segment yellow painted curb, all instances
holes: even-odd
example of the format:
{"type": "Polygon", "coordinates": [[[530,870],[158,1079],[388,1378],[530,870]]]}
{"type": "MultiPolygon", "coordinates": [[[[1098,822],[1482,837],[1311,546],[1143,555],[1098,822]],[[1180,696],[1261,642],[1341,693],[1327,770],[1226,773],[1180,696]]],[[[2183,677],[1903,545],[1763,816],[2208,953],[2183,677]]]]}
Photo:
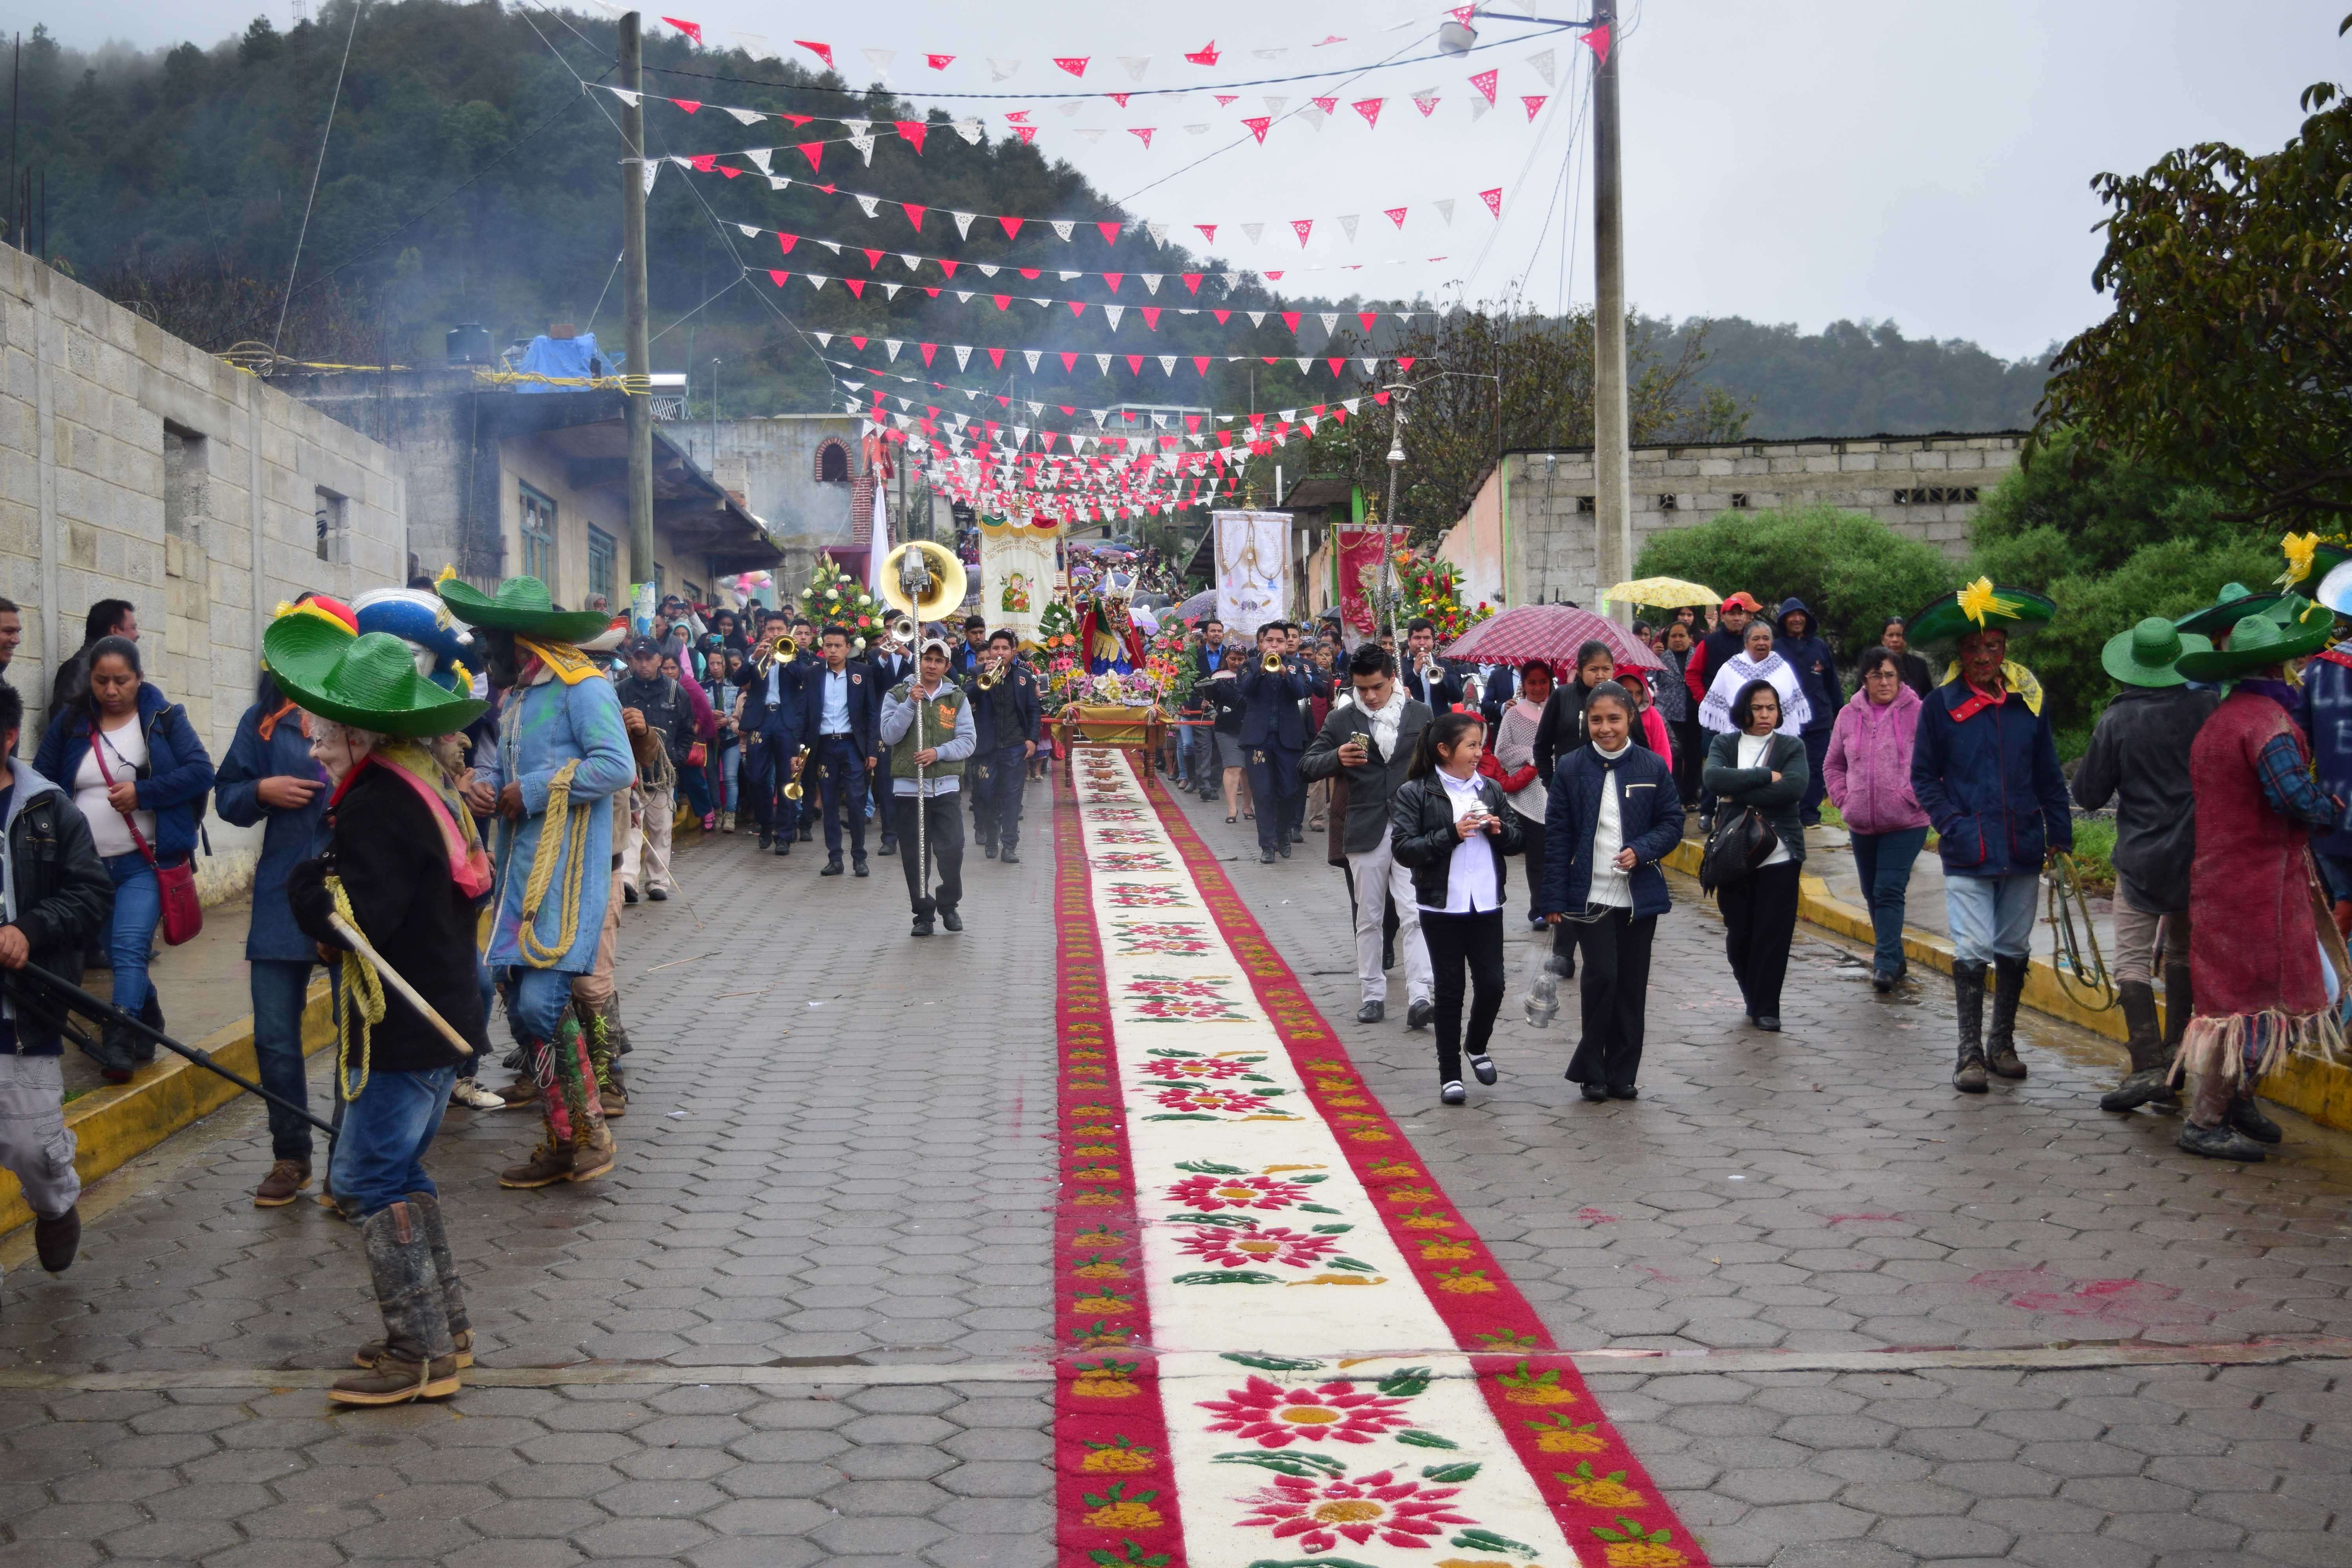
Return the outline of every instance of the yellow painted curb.
{"type": "MultiPolygon", "coordinates": [[[[160,1047],[157,1064],[141,1069],[130,1084],[109,1086],[79,1096],[65,1107],[65,1121],[77,1138],[76,1167],[85,1184],[112,1172],[245,1091],[160,1047]]],[[[251,1016],[226,1026],[193,1044],[227,1069],[257,1080],[251,1016]]],[[[305,1057],[331,1044],[333,1032],[328,985],[323,978],[313,984],[301,1019],[305,1057]]],[[[0,1170],[0,1235],[30,1222],[33,1217],[14,1174],[0,1170]]]]}
{"type": "MultiPolygon", "coordinates": [[[[2266,1077],[2261,1087],[2262,1096],[2295,1110],[2323,1125],[2352,1131],[2352,1069],[2306,1058],[2293,1058],[2266,1077]]],[[[2119,1008],[2095,1010],[2083,1005],[2064,987],[2049,961],[2036,957],[2031,963],[2021,1001],[2024,1005],[2121,1044],[2128,1035],[2119,1008]]],[[[1822,878],[1801,876],[1800,916],[1806,921],[1866,944],[1874,942],[1874,931],[1868,910],[1830,896],[1822,878]]],[[[1955,955],[1947,939],[1906,926],[1903,945],[1912,962],[1950,974],[1955,955]]],[[[1664,859],[1665,864],[1696,879],[1700,867],[1702,846],[1685,838],[1664,859]]]]}

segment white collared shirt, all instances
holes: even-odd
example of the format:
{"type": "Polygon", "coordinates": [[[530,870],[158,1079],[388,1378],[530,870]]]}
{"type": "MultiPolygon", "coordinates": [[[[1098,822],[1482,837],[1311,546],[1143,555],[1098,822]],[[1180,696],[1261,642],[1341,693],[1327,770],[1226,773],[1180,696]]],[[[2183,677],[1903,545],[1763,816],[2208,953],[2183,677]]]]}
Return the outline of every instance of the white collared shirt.
{"type": "MultiPolygon", "coordinates": [[[[1499,908],[1496,857],[1490,837],[1482,831],[1457,842],[1449,863],[1446,903],[1442,912],[1459,914],[1494,910],[1499,908]]],[[[1443,783],[1456,824],[1471,813],[1486,809],[1477,773],[1461,780],[1441,768],[1431,775],[1443,783]]]]}
{"type": "Polygon", "coordinates": [[[847,695],[849,678],[845,668],[836,672],[828,669],[824,678],[824,689],[820,724],[820,734],[845,734],[850,730],[847,695]]]}
{"type": "MultiPolygon", "coordinates": [[[[1615,858],[1624,847],[1619,788],[1612,774],[1604,774],[1591,843],[1591,864],[1587,902],[1592,904],[1631,908],[1633,903],[1629,875],[1615,868],[1615,858]]],[[[1613,763],[1622,761],[1633,744],[1629,738],[1626,745],[1612,754],[1594,746],[1595,752],[1613,763]]]]}

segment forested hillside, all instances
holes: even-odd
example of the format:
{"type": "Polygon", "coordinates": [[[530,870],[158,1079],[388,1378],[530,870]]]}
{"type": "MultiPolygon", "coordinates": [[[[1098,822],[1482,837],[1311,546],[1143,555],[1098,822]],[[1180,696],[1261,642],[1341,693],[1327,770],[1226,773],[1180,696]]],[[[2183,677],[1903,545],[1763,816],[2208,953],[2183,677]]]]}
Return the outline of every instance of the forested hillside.
{"type": "MultiPolygon", "coordinates": [[[[450,324],[478,321],[501,342],[570,319],[620,347],[617,101],[579,81],[612,81],[616,26],[607,17],[445,0],[376,0],[360,16],[282,336],[277,322],[352,14],[349,0],[328,0],[317,17],[282,34],[258,17],[241,38],[142,55],[115,48],[85,58],[34,28],[25,43],[17,111],[19,167],[39,171],[47,199],[46,248],[85,281],[211,350],[276,337],[287,356],[340,363],[415,363],[437,357],[450,324]]],[[[1112,369],[1018,378],[1024,396],[1049,390],[1094,405],[1127,398],[1265,409],[1332,398],[1328,372],[1303,378],[1287,356],[1326,344],[1311,315],[1297,335],[1272,319],[1256,331],[1171,312],[1148,328],[1132,310],[1116,331],[1096,312],[1045,326],[1025,301],[1006,312],[906,289],[775,289],[762,269],[782,265],[860,277],[856,247],[950,255],[967,263],[1176,274],[1239,265],[1152,241],[1137,226],[1108,242],[1090,224],[1125,216],[1076,171],[1012,138],[970,145],[934,110],[921,152],[886,133],[867,165],[840,142],[825,149],[824,179],[929,208],[919,239],[894,204],[867,216],[848,195],[667,166],[650,195],[648,223],[655,370],[690,371],[695,410],[707,413],[715,358],[727,413],[822,406],[827,381],[814,352],[791,327],[951,342],[1156,354],[1282,354],[1279,364],[1213,364],[1208,382],[1112,369]],[[1085,220],[1067,245],[1034,225],[1012,237],[984,221],[957,238],[950,210],[1085,220]],[[772,234],[742,235],[739,223],[843,241],[848,252],[779,260],[772,234]]],[[[1816,337],[1732,319],[1655,323],[1644,335],[1660,364],[1702,364],[1671,427],[1696,434],[1719,425],[1697,401],[1709,383],[1748,403],[1751,435],[1999,427],[2025,422],[2040,370],[2004,364],[1969,344],[1905,341],[1892,326],[1836,326],[1816,337]],[[1703,362],[1684,358],[1703,328],[1703,362]]],[[[658,27],[645,41],[650,92],[824,118],[921,119],[904,100],[738,50],[698,49],[658,27]]],[[[648,151],[655,155],[710,153],[797,138],[773,120],[746,128],[709,110],[691,115],[648,94],[648,151]]],[[[1181,303],[1261,309],[1278,302],[1263,280],[1245,277],[1230,291],[1211,279],[1181,303]]],[[[1097,275],[1064,282],[1048,271],[1024,292],[1139,305],[1133,279],[1115,299],[1097,275]]],[[[1571,417],[1535,439],[1589,441],[1589,423],[1571,417]]],[[[1286,295],[1281,308],[1311,310],[1359,304],[1286,295]]],[[[1348,321],[1330,353],[1366,352],[1348,321]]],[[[807,172],[787,147],[777,172],[807,172]]],[[[887,257],[877,279],[908,276],[887,257]]]]}

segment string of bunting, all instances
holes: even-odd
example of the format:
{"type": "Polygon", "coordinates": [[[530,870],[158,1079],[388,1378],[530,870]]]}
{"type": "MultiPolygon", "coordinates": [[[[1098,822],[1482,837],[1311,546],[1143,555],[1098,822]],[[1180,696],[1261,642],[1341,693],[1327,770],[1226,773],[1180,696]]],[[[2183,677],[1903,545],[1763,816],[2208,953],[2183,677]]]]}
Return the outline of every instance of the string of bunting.
{"type": "MultiPolygon", "coordinates": [[[[1356,213],[1294,218],[1272,225],[1260,220],[1222,220],[1180,224],[1141,219],[1053,219],[957,210],[880,194],[842,189],[836,185],[769,173],[771,156],[782,149],[761,148],[731,153],[669,155],[667,161],[687,170],[736,178],[757,172],[765,174],[772,191],[781,192],[796,185],[830,195],[849,197],[869,219],[886,206],[900,211],[919,234],[930,216],[942,216],[955,223],[960,239],[968,239],[974,224],[994,223],[1009,240],[1018,238],[1025,229],[1048,230],[1062,243],[1071,243],[1088,228],[1100,235],[1108,247],[1138,232],[1164,246],[1176,230],[1190,226],[1213,246],[1220,228],[1239,228],[1253,246],[1258,244],[1265,229],[1287,230],[1305,246],[1318,223],[1336,222],[1351,244],[1365,215],[1356,213]],[[752,159],[758,169],[740,168],[716,162],[730,155],[752,159]]],[[[1396,230],[1402,230],[1410,215],[1418,205],[1433,209],[1446,228],[1452,226],[1457,198],[1424,198],[1380,210],[1396,230]]],[[[1503,189],[1500,185],[1475,192],[1478,201],[1498,220],[1503,189]]],[[[648,186],[651,174],[663,161],[647,160],[648,186]]]]}
{"type": "MultiPolygon", "coordinates": [[[[937,267],[943,277],[952,279],[960,269],[968,268],[992,279],[1008,271],[1029,282],[1038,280],[1051,270],[1061,283],[1089,277],[1099,278],[1115,295],[1130,278],[1142,285],[1147,296],[1157,296],[1162,282],[1176,279],[1195,297],[1205,279],[1231,289],[1253,276],[1278,282],[1289,272],[1360,271],[1370,268],[1441,263],[1450,258],[1444,254],[1417,258],[1393,258],[1376,261],[1314,264],[1280,269],[1150,272],[1050,268],[1003,261],[976,261],[808,236],[757,225],[738,222],[731,225],[746,238],[773,236],[786,257],[803,243],[823,247],[835,257],[863,256],[871,272],[893,258],[909,273],[918,273],[925,263],[937,267]]],[[[912,205],[906,215],[919,231],[927,208],[912,205]]],[[[1315,219],[1298,220],[1310,228],[1315,219]]],[[[1341,221],[1353,225],[1353,215],[1341,221]]]]}

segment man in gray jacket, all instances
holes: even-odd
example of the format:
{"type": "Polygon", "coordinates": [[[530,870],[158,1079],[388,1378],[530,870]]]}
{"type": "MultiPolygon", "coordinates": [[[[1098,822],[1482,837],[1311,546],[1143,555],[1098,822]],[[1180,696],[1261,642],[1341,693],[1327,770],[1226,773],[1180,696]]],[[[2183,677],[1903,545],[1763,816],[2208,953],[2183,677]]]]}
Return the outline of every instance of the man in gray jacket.
{"type": "Polygon", "coordinates": [[[1347,779],[1347,812],[1342,837],[1355,898],[1354,927],[1362,1001],[1357,1021],[1370,1024],[1383,1020],[1388,983],[1382,965],[1382,926],[1387,905],[1392,898],[1400,921],[1396,940],[1404,956],[1408,993],[1407,1027],[1425,1028],[1434,1016],[1433,970],[1420,926],[1411,873],[1392,858],[1389,811],[1393,791],[1402,783],[1419,736],[1433,721],[1432,710],[1400,688],[1394,657],[1372,643],[1359,647],[1348,663],[1354,700],[1333,709],[1300,759],[1299,774],[1307,782],[1341,775],[1347,779]]]}

